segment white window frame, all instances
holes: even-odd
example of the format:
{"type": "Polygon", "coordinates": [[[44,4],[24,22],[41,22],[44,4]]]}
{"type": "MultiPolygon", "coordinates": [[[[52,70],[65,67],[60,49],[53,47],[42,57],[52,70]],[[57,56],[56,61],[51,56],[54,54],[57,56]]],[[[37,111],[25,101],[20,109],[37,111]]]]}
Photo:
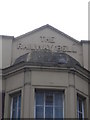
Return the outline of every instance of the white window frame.
{"type": "MultiPolygon", "coordinates": [[[[12,116],[13,112],[13,101],[14,97],[17,97],[17,109],[16,114],[17,112],[16,117],[17,119],[18,117],[19,109],[22,109],[18,107],[19,103],[19,96],[21,96],[21,93],[18,94],[15,94],[11,95],[11,103],[10,116],[10,120],[14,119],[13,118],[12,116]]],[[[20,100],[20,102],[21,102],[21,101],[20,100]]]]}
{"type": "MultiPolygon", "coordinates": [[[[43,94],[44,94],[44,114],[43,112],[44,116],[43,114],[45,120],[45,108],[46,106],[53,107],[53,118],[55,118],[55,106],[56,108],[55,103],[55,91],[57,94],[58,90],[56,90],[54,91],[53,89],[53,105],[48,106],[50,105],[45,105],[45,93],[47,90],[46,91],[44,90],[43,94]]],[[[63,112],[63,119],[64,117],[64,92],[59,90],[59,92],[62,92],[63,104],[63,108],[62,106],[63,112]]],[[[36,105],[37,107],[36,102],[36,98],[35,96],[35,101],[34,114],[34,118],[36,118],[36,105]]],[[[37,105],[39,106],[43,106],[43,105],[37,105]]],[[[41,88],[40,91],[42,91],[41,88]]],[[[52,90],[50,90],[50,91],[51,91],[52,90]]],[[[57,119],[58,119],[58,118],[57,117],[57,119]]],[[[48,90],[48,91],[49,91],[49,90],[48,90]]]]}

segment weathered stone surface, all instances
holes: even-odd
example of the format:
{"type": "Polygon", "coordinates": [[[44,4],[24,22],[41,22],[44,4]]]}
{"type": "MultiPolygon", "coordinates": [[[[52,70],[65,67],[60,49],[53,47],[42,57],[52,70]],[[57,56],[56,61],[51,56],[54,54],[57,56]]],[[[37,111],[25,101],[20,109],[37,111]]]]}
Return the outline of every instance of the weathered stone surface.
{"type": "Polygon", "coordinates": [[[31,53],[23,54],[25,55],[18,57],[20,58],[17,58],[14,64],[16,64],[22,62],[30,62],[36,65],[38,64],[41,65],[45,65],[45,66],[49,64],[52,64],[52,66],[55,65],[62,65],[60,64],[64,65],[62,64],[70,66],[75,66],[76,64],[80,65],[78,61],[77,61],[73,58],[65,53],[53,52],[52,52],[49,50],[40,50],[38,51],[32,51],[31,53]]]}

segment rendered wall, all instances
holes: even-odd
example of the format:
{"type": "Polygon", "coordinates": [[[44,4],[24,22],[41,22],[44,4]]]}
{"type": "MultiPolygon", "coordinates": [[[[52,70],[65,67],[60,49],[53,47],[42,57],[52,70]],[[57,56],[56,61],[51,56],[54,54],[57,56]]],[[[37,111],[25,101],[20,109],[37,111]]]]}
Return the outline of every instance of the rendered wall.
{"type": "Polygon", "coordinates": [[[2,68],[5,68],[10,66],[11,65],[12,53],[12,43],[13,37],[3,36],[2,37],[2,68]]]}
{"type": "Polygon", "coordinates": [[[81,77],[71,73],[65,72],[46,71],[44,71],[44,70],[42,71],[27,71],[19,73],[15,74],[17,75],[9,76],[6,80],[6,87],[5,106],[5,115],[4,113],[5,118],[10,117],[10,94],[12,94],[19,90],[21,90],[22,97],[21,106],[21,118],[34,118],[34,114],[35,100],[35,89],[45,89],[60,90],[64,90],[64,117],[67,118],[76,118],[77,116],[77,93],[81,94],[82,95],[86,98],[86,112],[87,110],[85,117],[89,116],[88,115],[88,81],[81,77]]]}

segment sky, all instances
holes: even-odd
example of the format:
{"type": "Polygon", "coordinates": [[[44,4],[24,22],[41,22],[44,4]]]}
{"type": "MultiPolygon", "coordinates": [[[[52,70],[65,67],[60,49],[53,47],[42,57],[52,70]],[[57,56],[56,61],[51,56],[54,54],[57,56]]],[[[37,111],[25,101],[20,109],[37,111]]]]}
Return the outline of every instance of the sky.
{"type": "Polygon", "coordinates": [[[0,0],[0,35],[5,35],[12,36],[16,37],[28,32],[29,32],[44,25],[48,24],[67,34],[72,37],[80,41],[81,40],[88,40],[88,1],[90,0],[0,0]]]}

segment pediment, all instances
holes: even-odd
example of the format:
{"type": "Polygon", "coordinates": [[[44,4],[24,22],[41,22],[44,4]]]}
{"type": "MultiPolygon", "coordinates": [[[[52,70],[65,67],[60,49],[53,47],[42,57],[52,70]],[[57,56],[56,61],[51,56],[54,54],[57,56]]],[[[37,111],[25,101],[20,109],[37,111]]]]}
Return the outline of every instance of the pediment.
{"type": "Polygon", "coordinates": [[[14,39],[20,39],[25,37],[29,37],[31,35],[44,31],[44,30],[46,31],[50,30],[48,31],[52,31],[56,34],[58,34],[72,41],[73,42],[79,43],[79,41],[70,36],[63,32],[55,28],[48,24],[47,24],[43,26],[34,30],[19,36],[14,39]]]}
{"type": "Polygon", "coordinates": [[[76,59],[76,60],[80,62],[81,59],[79,55],[81,54],[81,45],[79,41],[78,41],[66,34],[47,24],[48,25],[45,25],[39,28],[25,34],[15,38],[13,46],[13,52],[14,50],[13,56],[13,60],[12,60],[14,63],[15,59],[16,59],[20,56],[30,52],[33,50],[49,50],[53,52],[56,52],[65,53],[71,56],[76,59]]]}

